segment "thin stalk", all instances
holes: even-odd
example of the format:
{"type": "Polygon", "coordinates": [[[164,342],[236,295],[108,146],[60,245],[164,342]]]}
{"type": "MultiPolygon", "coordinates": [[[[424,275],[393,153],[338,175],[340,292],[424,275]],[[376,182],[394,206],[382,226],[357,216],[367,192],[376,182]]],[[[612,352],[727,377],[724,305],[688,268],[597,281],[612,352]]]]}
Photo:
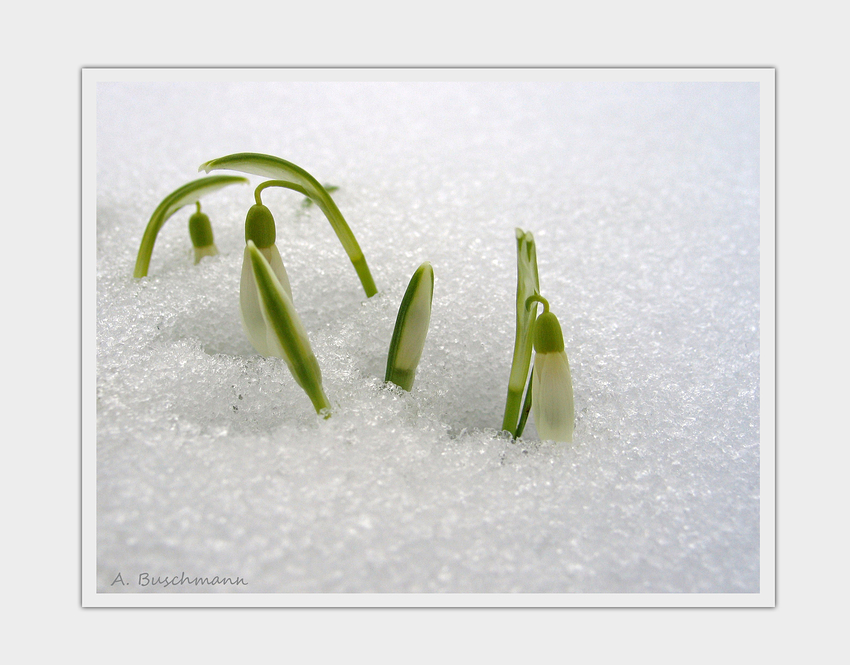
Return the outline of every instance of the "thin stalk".
{"type": "Polygon", "coordinates": [[[533,303],[539,303],[543,305],[544,309],[544,313],[549,313],[549,304],[547,300],[539,294],[535,293],[527,298],[525,304],[526,309],[530,309],[533,303]]]}
{"type": "Polygon", "coordinates": [[[359,244],[343,216],[328,192],[315,178],[300,167],[283,159],[269,155],[257,153],[237,153],[206,162],[199,167],[199,171],[207,172],[224,169],[234,170],[275,179],[276,185],[297,191],[311,199],[317,204],[326,216],[354,266],[368,298],[378,292],[359,244]]]}

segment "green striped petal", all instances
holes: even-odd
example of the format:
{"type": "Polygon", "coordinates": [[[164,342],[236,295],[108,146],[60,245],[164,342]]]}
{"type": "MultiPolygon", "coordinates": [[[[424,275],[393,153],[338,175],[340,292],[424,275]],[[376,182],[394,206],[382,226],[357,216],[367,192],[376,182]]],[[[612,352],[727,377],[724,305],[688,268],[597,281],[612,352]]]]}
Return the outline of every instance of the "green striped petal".
{"type": "MultiPolygon", "coordinates": [[[[268,325],[264,316],[253,268],[250,249],[246,245],[243,255],[243,262],[240,281],[240,316],[244,330],[249,340],[259,354],[265,356],[280,354],[270,348],[268,325]]],[[[291,300],[292,296],[288,275],[282,261],[277,246],[273,244],[267,247],[258,247],[257,249],[270,265],[272,271],[291,300]]]]}
{"type": "Polygon", "coordinates": [[[306,332],[289,295],[274,273],[269,263],[257,248],[253,241],[248,241],[248,249],[262,311],[268,330],[268,340],[271,352],[284,359],[297,383],[307,393],[317,413],[330,416],[330,405],[322,387],[321,371],[311,348],[306,332]]]}

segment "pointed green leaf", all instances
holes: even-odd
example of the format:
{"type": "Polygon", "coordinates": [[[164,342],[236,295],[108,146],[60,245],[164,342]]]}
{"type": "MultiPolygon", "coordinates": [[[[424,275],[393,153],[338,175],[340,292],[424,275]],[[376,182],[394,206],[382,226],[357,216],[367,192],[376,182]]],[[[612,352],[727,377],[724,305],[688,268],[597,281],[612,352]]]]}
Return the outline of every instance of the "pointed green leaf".
{"type": "Polygon", "coordinates": [[[183,206],[197,202],[203,196],[231,184],[240,183],[249,183],[245,177],[236,176],[215,175],[199,179],[182,186],[163,199],[150,218],[141,242],[134,271],[134,277],[139,278],[147,275],[150,261],[157,234],[167,219],[183,206]]]}
{"type": "Polygon", "coordinates": [[[265,258],[250,239],[247,244],[250,253],[252,268],[258,291],[263,315],[270,333],[270,342],[279,356],[285,360],[295,380],[308,395],[317,413],[325,412],[328,417],[330,405],[322,387],[321,371],[311,348],[306,332],[290,298],[265,258]]]}
{"type": "Polygon", "coordinates": [[[385,381],[391,381],[408,391],[412,388],[417,367],[420,360],[429,326],[433,294],[434,276],[433,269],[429,262],[425,262],[416,271],[410,281],[399,309],[389,351],[385,381]]]}
{"type": "Polygon", "coordinates": [[[508,391],[502,429],[516,435],[524,389],[527,384],[531,360],[532,342],[530,330],[536,316],[537,302],[531,303],[530,307],[526,307],[526,301],[529,296],[539,292],[539,280],[536,255],[536,247],[532,233],[518,228],[515,231],[517,242],[517,280],[516,333],[514,351],[509,380],[508,391]]]}
{"type": "Polygon", "coordinates": [[[299,166],[277,157],[258,153],[237,153],[206,162],[199,167],[199,171],[207,172],[224,169],[234,170],[270,178],[281,181],[280,186],[295,190],[315,201],[326,216],[348,255],[360,279],[368,298],[378,292],[359,244],[343,216],[328,192],[315,178],[299,166]]]}

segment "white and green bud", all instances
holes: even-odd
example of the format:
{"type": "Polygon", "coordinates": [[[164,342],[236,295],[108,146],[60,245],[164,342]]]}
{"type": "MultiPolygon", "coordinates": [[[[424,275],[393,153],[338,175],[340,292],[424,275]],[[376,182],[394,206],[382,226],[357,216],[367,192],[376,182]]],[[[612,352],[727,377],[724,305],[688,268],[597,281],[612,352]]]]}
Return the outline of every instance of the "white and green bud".
{"type": "Polygon", "coordinates": [[[297,383],[307,393],[317,413],[330,416],[330,404],[323,390],[321,372],[303,325],[292,302],[290,290],[284,287],[263,252],[250,238],[247,243],[246,253],[256,286],[257,298],[266,336],[265,347],[268,351],[265,355],[280,357],[285,361],[297,383]]]}
{"type": "Polygon", "coordinates": [[[416,372],[423,350],[429,326],[433,295],[434,275],[431,263],[425,262],[416,271],[411,279],[400,305],[388,355],[385,381],[392,382],[408,391],[412,388],[416,372]]]}
{"type": "Polygon", "coordinates": [[[536,428],[541,440],[551,440],[561,442],[572,442],[575,418],[574,400],[569,362],[565,350],[562,331],[557,318],[548,309],[535,320],[533,331],[533,341],[535,353],[532,380],[532,412],[536,428]]]}
{"type": "Polygon", "coordinates": [[[292,297],[290,282],[279,252],[275,244],[275,222],[269,209],[261,204],[253,205],[247,214],[245,227],[246,245],[243,256],[243,263],[240,284],[240,310],[243,329],[257,352],[264,356],[277,355],[269,343],[269,331],[263,314],[256,280],[250,256],[249,244],[253,242],[258,252],[264,257],[281,286],[291,301],[292,297]]]}
{"type": "Polygon", "coordinates": [[[211,223],[208,216],[201,211],[200,201],[196,202],[197,210],[189,219],[189,233],[194,249],[194,263],[197,265],[204,256],[213,256],[219,253],[215,243],[211,223]]]}

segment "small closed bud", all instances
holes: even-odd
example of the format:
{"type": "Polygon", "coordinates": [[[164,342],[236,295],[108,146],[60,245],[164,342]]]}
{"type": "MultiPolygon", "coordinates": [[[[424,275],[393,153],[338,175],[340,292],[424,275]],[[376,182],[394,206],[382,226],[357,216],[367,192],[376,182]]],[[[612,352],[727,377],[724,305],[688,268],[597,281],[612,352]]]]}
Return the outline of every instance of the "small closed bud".
{"type": "Polygon", "coordinates": [[[189,219],[189,233],[194,249],[194,263],[198,264],[202,257],[217,255],[218,251],[214,242],[214,238],[211,224],[209,218],[205,213],[201,212],[200,202],[196,202],[197,210],[189,219]]]}
{"type": "Polygon", "coordinates": [[[561,327],[558,320],[555,315],[547,311],[538,316],[534,324],[534,331],[533,338],[534,350],[538,353],[564,352],[564,342],[561,327]]]}
{"type": "Polygon", "coordinates": [[[246,217],[245,228],[245,237],[246,243],[250,240],[260,249],[274,245],[276,238],[276,233],[275,222],[271,212],[267,207],[261,204],[255,204],[249,210],[246,217]]]}

